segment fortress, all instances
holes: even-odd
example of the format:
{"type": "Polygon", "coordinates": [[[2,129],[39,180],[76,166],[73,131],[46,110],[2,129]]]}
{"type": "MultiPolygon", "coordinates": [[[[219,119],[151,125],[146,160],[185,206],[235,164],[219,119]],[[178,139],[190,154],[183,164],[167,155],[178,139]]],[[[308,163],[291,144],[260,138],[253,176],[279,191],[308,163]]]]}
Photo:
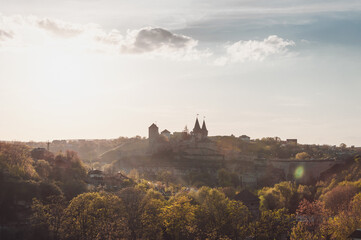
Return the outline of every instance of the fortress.
{"type": "Polygon", "coordinates": [[[167,129],[163,130],[160,135],[159,133],[159,129],[156,124],[153,123],[149,128],[149,148],[154,149],[158,143],[162,142],[160,136],[161,136],[165,137],[167,141],[173,140],[182,141],[188,141],[186,142],[195,144],[201,142],[207,142],[208,140],[208,131],[205,122],[205,120],[203,120],[202,129],[200,126],[198,118],[196,118],[195,126],[194,126],[193,130],[190,134],[186,131],[180,132],[174,132],[173,136],[167,129]]]}
{"type": "MultiPolygon", "coordinates": [[[[296,180],[304,183],[311,180],[318,179],[321,174],[337,164],[343,164],[343,160],[327,159],[301,160],[289,159],[270,159],[260,158],[255,155],[245,155],[241,151],[228,153],[217,144],[217,137],[208,137],[208,131],[204,119],[201,127],[197,117],[194,126],[190,133],[186,128],[181,132],[171,132],[165,129],[159,133],[159,128],[155,123],[151,124],[148,129],[149,137],[147,140],[143,139],[134,140],[134,142],[122,145],[104,154],[108,162],[116,161],[115,167],[119,170],[123,170],[128,172],[135,168],[140,172],[145,173],[149,176],[156,176],[163,171],[170,171],[174,176],[181,177],[187,176],[190,174],[207,174],[216,177],[218,170],[224,168],[237,175],[242,186],[251,187],[288,180],[296,180]],[[295,171],[300,169],[302,170],[302,178],[295,178],[295,171]]],[[[248,144],[254,144],[247,137],[248,144]]]]}
{"type": "Polygon", "coordinates": [[[208,131],[204,120],[201,128],[200,126],[198,118],[196,118],[195,124],[193,129],[189,134],[186,128],[183,132],[175,132],[172,134],[166,129],[159,134],[159,129],[154,123],[149,127],[148,152],[153,155],[161,154],[165,152],[172,152],[175,160],[182,160],[182,165],[186,165],[187,161],[190,165],[188,167],[192,168],[192,166],[201,164],[201,165],[205,164],[212,167],[216,166],[222,166],[224,159],[224,155],[220,153],[215,142],[211,141],[208,137],[208,131]]]}

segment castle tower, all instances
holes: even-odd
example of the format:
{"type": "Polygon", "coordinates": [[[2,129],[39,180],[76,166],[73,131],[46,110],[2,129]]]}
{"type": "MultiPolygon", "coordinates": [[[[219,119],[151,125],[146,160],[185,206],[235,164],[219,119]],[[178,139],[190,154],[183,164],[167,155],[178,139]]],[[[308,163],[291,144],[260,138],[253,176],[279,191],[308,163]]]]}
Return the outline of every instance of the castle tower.
{"type": "Polygon", "coordinates": [[[170,139],[171,135],[170,131],[169,131],[166,129],[162,131],[161,134],[161,135],[165,136],[168,140],[170,139]]]}
{"type": "Polygon", "coordinates": [[[193,134],[197,134],[201,133],[201,130],[200,125],[198,120],[198,116],[196,119],[195,125],[193,129],[193,134]]]}
{"type": "Polygon", "coordinates": [[[202,138],[206,138],[208,136],[208,132],[205,122],[205,120],[203,120],[202,129],[201,128],[202,134],[202,138]]]}
{"type": "Polygon", "coordinates": [[[157,141],[159,134],[159,130],[157,126],[154,123],[148,128],[149,132],[149,141],[150,145],[153,145],[157,141]]]}
{"type": "Polygon", "coordinates": [[[199,121],[198,120],[198,116],[196,119],[195,125],[192,132],[192,137],[193,135],[194,140],[198,141],[202,139],[202,131],[200,127],[199,121]]]}

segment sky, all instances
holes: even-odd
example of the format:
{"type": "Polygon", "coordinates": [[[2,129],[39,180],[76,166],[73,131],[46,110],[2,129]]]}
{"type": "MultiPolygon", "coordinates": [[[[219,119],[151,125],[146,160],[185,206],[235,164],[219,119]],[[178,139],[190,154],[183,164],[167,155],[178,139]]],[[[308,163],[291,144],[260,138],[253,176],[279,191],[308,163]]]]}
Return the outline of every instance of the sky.
{"type": "Polygon", "coordinates": [[[0,6],[0,140],[43,141],[58,139],[97,139],[116,138],[120,136],[147,136],[149,126],[155,121],[161,130],[182,131],[186,125],[192,130],[197,113],[201,121],[205,117],[210,135],[247,135],[253,138],[272,137],[297,138],[300,143],[361,146],[361,80],[361,2],[357,0],[340,1],[336,0],[222,0],[173,1],[169,0],[85,0],[2,0],[0,6]]]}

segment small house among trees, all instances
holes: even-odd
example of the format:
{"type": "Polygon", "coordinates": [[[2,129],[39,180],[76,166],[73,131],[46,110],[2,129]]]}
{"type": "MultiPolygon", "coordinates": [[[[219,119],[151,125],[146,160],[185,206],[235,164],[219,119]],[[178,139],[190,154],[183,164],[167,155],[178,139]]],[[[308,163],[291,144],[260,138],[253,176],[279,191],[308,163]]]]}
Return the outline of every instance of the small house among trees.
{"type": "Polygon", "coordinates": [[[253,217],[253,218],[257,219],[259,217],[260,211],[259,209],[260,205],[260,201],[258,197],[259,196],[256,196],[248,190],[246,189],[244,189],[234,197],[235,200],[243,202],[244,205],[247,206],[253,217]]]}
{"type": "Polygon", "coordinates": [[[352,240],[361,240],[361,229],[358,229],[354,231],[348,238],[352,240]]]}

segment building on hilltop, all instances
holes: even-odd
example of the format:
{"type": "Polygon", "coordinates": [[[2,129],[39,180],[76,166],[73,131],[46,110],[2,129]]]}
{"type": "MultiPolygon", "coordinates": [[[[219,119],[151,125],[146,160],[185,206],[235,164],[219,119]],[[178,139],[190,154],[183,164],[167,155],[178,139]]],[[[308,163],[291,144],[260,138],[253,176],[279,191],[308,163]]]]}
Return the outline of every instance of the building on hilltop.
{"type": "Polygon", "coordinates": [[[200,127],[199,121],[198,120],[198,116],[196,119],[195,125],[192,132],[191,133],[192,136],[197,139],[201,139],[202,135],[202,131],[200,127]]]}
{"type": "Polygon", "coordinates": [[[260,214],[260,209],[259,211],[260,203],[260,199],[255,195],[248,190],[246,189],[244,189],[234,197],[235,200],[240,201],[248,208],[251,213],[253,218],[256,219],[258,219],[260,214]]]}
{"type": "Polygon", "coordinates": [[[45,148],[41,148],[40,147],[32,149],[30,153],[32,158],[36,161],[41,159],[45,160],[50,161],[54,159],[54,154],[49,151],[45,148]]]}
{"type": "Polygon", "coordinates": [[[208,132],[205,121],[204,119],[201,128],[199,121],[197,116],[193,130],[189,133],[186,126],[184,132],[175,132],[172,136],[171,132],[166,129],[159,134],[159,129],[157,125],[153,123],[149,128],[149,147],[148,152],[153,154],[163,152],[171,148],[175,152],[180,152],[185,149],[196,148],[206,148],[211,151],[217,151],[216,148],[208,138],[208,132]]]}
{"type": "Polygon", "coordinates": [[[98,186],[99,185],[103,185],[104,175],[103,171],[99,170],[90,170],[88,173],[87,178],[87,182],[90,184],[98,186]]]}
{"type": "Polygon", "coordinates": [[[248,142],[250,142],[250,137],[246,135],[242,135],[239,137],[241,141],[248,142]]]}
{"type": "Polygon", "coordinates": [[[170,139],[171,135],[170,131],[169,131],[166,129],[162,131],[161,134],[162,135],[166,137],[167,137],[168,141],[170,139]]]}
{"type": "MultiPolygon", "coordinates": [[[[200,127],[199,121],[197,116],[193,131],[190,132],[190,135],[187,131],[185,132],[176,132],[172,135],[177,138],[184,140],[191,140],[194,142],[198,142],[207,139],[208,135],[208,131],[206,125],[205,120],[203,120],[202,127],[200,127]]],[[[149,131],[149,146],[151,147],[157,145],[160,141],[160,136],[165,136],[169,141],[171,137],[172,137],[171,132],[166,129],[164,130],[159,134],[159,129],[157,125],[153,123],[148,129],[149,131]]]]}
{"type": "Polygon", "coordinates": [[[291,145],[296,146],[297,144],[297,139],[286,139],[286,143],[287,145],[291,145]]]}
{"type": "Polygon", "coordinates": [[[206,127],[205,120],[203,120],[202,129],[201,128],[203,138],[208,137],[208,131],[206,127]]]}
{"type": "Polygon", "coordinates": [[[150,145],[152,145],[156,143],[158,139],[159,133],[159,129],[156,124],[153,123],[148,129],[149,131],[149,141],[150,145]]]}
{"type": "Polygon", "coordinates": [[[192,132],[191,133],[193,140],[198,141],[206,139],[208,135],[208,131],[206,127],[205,120],[203,120],[202,128],[201,128],[197,116],[196,120],[195,125],[192,132]]]}
{"type": "Polygon", "coordinates": [[[361,229],[356,229],[348,238],[348,239],[355,240],[361,240],[361,229]]]}
{"type": "Polygon", "coordinates": [[[170,136],[171,136],[169,131],[167,130],[162,131],[160,135],[159,133],[159,129],[156,124],[153,123],[148,129],[149,131],[149,145],[148,152],[152,154],[153,154],[170,150],[170,146],[169,142],[170,136]]]}

